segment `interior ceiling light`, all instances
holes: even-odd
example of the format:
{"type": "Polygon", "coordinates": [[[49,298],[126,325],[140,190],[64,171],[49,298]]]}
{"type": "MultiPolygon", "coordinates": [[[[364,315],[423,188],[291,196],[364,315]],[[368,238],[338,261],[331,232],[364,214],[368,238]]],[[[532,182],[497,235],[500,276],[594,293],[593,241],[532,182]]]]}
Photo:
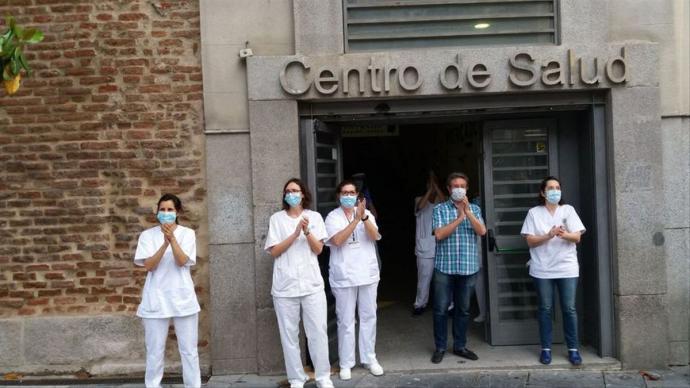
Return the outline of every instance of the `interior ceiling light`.
{"type": "Polygon", "coordinates": [[[474,26],[475,29],[485,29],[491,26],[490,25],[489,23],[479,23],[474,26]]]}

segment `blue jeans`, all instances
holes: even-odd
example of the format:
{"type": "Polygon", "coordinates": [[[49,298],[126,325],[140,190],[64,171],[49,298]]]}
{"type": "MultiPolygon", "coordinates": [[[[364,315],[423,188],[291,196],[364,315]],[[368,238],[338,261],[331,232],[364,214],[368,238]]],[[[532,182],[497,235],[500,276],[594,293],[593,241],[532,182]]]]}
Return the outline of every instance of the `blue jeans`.
{"type": "Polygon", "coordinates": [[[465,348],[466,344],[466,333],[469,317],[470,297],[474,289],[477,274],[467,275],[449,275],[434,269],[433,286],[434,291],[433,304],[434,339],[437,352],[447,350],[447,327],[448,309],[452,296],[454,303],[453,330],[453,350],[461,350],[465,348]]]}
{"type": "Polygon", "coordinates": [[[570,278],[548,279],[533,278],[533,279],[539,302],[538,317],[540,336],[540,340],[542,348],[551,348],[552,340],[552,321],[554,302],[554,288],[558,288],[558,291],[562,313],[563,327],[566,344],[569,349],[578,349],[578,340],[577,327],[578,325],[576,307],[576,294],[578,278],[570,278]]]}

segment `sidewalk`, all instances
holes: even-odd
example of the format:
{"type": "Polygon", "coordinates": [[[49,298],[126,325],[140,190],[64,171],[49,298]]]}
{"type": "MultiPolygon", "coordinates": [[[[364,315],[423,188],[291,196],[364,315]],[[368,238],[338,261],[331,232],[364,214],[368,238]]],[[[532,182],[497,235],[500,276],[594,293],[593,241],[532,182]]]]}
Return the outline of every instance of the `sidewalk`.
{"type": "MultiPolygon", "coordinates": [[[[660,379],[656,381],[645,380],[637,371],[598,371],[573,369],[463,372],[388,373],[380,377],[374,377],[361,368],[354,369],[352,380],[345,382],[339,380],[336,374],[332,377],[336,387],[359,388],[386,387],[436,388],[455,387],[508,388],[518,387],[545,388],[690,388],[690,367],[675,367],[669,370],[658,370],[650,371],[659,375],[660,379]]],[[[203,387],[210,388],[233,387],[254,388],[274,388],[286,385],[285,376],[234,375],[232,376],[213,376],[203,387]]],[[[54,385],[9,384],[24,387],[84,388],[88,387],[99,388],[138,388],[144,385],[130,381],[94,383],[84,381],[54,385]]],[[[163,384],[163,388],[183,388],[182,384],[163,384]]],[[[311,382],[304,387],[312,388],[316,385],[311,382]]],[[[1,386],[10,382],[0,382],[1,386]]]]}

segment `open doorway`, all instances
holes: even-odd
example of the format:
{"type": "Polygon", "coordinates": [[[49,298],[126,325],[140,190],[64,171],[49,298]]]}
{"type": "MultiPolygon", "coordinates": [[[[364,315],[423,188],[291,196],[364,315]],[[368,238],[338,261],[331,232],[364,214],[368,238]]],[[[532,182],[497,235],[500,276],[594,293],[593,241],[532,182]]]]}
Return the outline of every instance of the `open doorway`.
{"type": "MultiPolygon", "coordinates": [[[[528,254],[519,237],[519,226],[538,191],[538,181],[545,175],[559,175],[568,193],[568,202],[578,210],[585,225],[595,225],[595,199],[586,188],[594,186],[592,144],[595,140],[591,123],[591,112],[583,110],[567,112],[545,112],[507,115],[501,114],[435,118],[414,117],[403,120],[394,116],[377,120],[316,122],[312,140],[316,148],[302,156],[307,175],[311,167],[317,194],[317,207],[323,214],[335,207],[332,189],[338,181],[359,173],[365,173],[367,186],[378,215],[377,219],[383,238],[378,245],[382,265],[379,292],[377,355],[387,370],[456,368],[458,360],[450,358],[436,367],[428,361],[433,349],[432,316],[431,308],[419,318],[411,315],[416,288],[415,231],[414,198],[423,194],[429,170],[434,170],[443,186],[449,172],[462,171],[470,177],[468,197],[478,197],[487,226],[492,225],[503,252],[486,238],[482,240],[485,275],[487,310],[491,310],[490,319],[483,323],[473,323],[468,332],[468,346],[477,351],[482,362],[467,366],[485,368],[514,366],[521,363],[528,367],[537,366],[538,348],[535,323],[536,303],[525,266],[528,254]],[[492,150],[507,149],[515,145],[529,147],[525,151],[515,150],[515,154],[535,154],[524,158],[502,158],[499,175],[493,169],[492,150]],[[521,198],[517,211],[507,215],[495,197],[494,191],[500,196],[521,198]],[[516,186],[499,192],[496,185],[516,186]],[[500,262],[508,253],[511,261],[500,262]],[[500,178],[512,173],[514,178],[500,178]],[[494,346],[516,344],[523,346],[494,346]]],[[[582,351],[590,364],[612,365],[616,360],[596,355],[612,355],[602,351],[602,308],[598,299],[601,289],[610,285],[600,283],[596,233],[588,233],[579,249],[581,272],[578,302],[582,351]]],[[[477,301],[473,298],[470,322],[478,312],[477,301]]],[[[554,358],[554,364],[568,362],[554,358]]],[[[327,275],[327,256],[323,271],[327,275]]]]}

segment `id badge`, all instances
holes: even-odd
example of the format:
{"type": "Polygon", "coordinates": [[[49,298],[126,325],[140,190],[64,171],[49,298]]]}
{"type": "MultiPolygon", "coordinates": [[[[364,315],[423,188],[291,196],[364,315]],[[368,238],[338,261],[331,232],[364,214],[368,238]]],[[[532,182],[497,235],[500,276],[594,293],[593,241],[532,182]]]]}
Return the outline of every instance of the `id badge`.
{"type": "Polygon", "coordinates": [[[348,247],[351,249],[359,249],[360,247],[361,246],[359,241],[352,241],[348,242],[348,247]]]}

